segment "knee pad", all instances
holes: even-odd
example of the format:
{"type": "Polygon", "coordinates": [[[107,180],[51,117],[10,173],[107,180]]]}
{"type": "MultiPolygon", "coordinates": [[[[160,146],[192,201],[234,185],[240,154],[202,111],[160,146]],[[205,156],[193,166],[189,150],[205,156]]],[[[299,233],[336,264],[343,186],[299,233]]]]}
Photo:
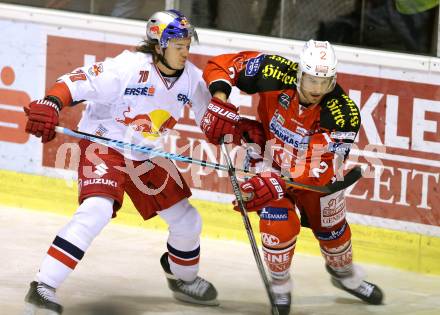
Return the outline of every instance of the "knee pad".
{"type": "Polygon", "coordinates": [[[318,240],[320,245],[322,255],[329,266],[333,269],[339,272],[345,272],[346,269],[350,269],[352,264],[351,230],[345,219],[339,224],[334,226],[335,229],[323,231],[314,231],[315,236],[318,240]]]}
{"type": "Polygon", "coordinates": [[[113,200],[109,198],[96,196],[97,197],[90,197],[84,200],[73,216],[70,222],[59,231],[58,236],[63,239],[75,245],[84,251],[88,248],[93,240],[109,222],[111,220],[113,212],[113,200]]]}
{"type": "Polygon", "coordinates": [[[348,272],[352,267],[352,247],[351,240],[349,240],[339,246],[335,247],[331,247],[320,244],[321,252],[325,260],[327,265],[337,272],[341,274],[348,272]]]}
{"type": "Polygon", "coordinates": [[[319,241],[321,247],[328,248],[329,250],[333,248],[337,248],[343,246],[347,241],[351,240],[351,231],[350,227],[346,221],[344,220],[341,225],[335,226],[335,228],[331,230],[321,231],[313,231],[316,239],[319,241]]]}

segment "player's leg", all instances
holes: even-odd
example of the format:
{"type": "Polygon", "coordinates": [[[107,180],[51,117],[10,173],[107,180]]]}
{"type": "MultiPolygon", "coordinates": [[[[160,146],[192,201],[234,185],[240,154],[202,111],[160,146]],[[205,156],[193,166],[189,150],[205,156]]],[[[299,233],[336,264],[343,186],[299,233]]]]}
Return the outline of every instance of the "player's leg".
{"type": "Polygon", "coordinates": [[[124,179],[124,175],[113,168],[118,160],[117,155],[100,154],[101,159],[98,164],[94,164],[86,156],[87,143],[82,142],[81,146],[82,152],[78,172],[80,193],[79,197],[80,205],[72,218],[57,234],[42,262],[35,279],[31,284],[28,293],[25,298],[27,314],[33,314],[39,308],[51,310],[56,314],[61,314],[62,308],[56,297],[55,292],[75,268],[94,239],[109,222],[114,212],[122,203],[124,179]],[[96,174],[96,165],[106,164],[106,174],[96,174]],[[116,199],[116,206],[113,205],[116,199]]]}
{"type": "Polygon", "coordinates": [[[218,305],[216,289],[211,283],[198,276],[200,251],[200,236],[202,223],[200,215],[195,208],[191,206],[187,199],[191,194],[190,189],[172,162],[165,159],[155,159],[155,163],[147,173],[141,176],[139,181],[127,181],[127,192],[138,210],[145,220],[157,214],[169,225],[169,236],[167,242],[167,251],[161,258],[161,264],[166,274],[168,284],[175,298],[192,303],[208,305],[218,305]]]}
{"type": "Polygon", "coordinates": [[[161,256],[161,263],[167,277],[168,284],[175,298],[188,302],[207,305],[218,305],[216,288],[210,282],[198,276],[200,251],[200,235],[202,222],[199,214],[196,209],[189,204],[188,199],[185,198],[174,205],[157,213],[165,220],[169,226],[169,236],[167,242],[167,246],[168,252],[161,256]]]}
{"type": "Polygon", "coordinates": [[[279,311],[280,315],[289,314],[290,310],[291,301],[292,281],[290,275],[290,268],[295,249],[297,236],[300,230],[300,223],[293,204],[286,198],[276,201],[274,201],[268,206],[264,208],[259,212],[260,218],[260,229],[264,259],[270,273],[272,285],[276,300],[276,304],[279,311]]]}
{"type": "Polygon", "coordinates": [[[381,304],[383,299],[383,293],[377,285],[365,281],[366,274],[360,266],[353,264],[352,257],[351,231],[345,217],[346,211],[346,205],[343,191],[325,196],[312,192],[304,191],[296,195],[296,201],[304,218],[302,221],[309,225],[313,231],[316,238],[319,242],[322,254],[325,260],[326,265],[326,269],[331,275],[332,283],[337,287],[346,291],[370,304],[381,304]]]}

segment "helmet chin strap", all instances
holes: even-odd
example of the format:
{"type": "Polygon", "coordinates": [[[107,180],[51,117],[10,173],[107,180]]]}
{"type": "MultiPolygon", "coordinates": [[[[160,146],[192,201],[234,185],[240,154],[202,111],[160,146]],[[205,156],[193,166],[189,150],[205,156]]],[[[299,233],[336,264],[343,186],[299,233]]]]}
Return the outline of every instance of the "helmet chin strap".
{"type": "Polygon", "coordinates": [[[165,54],[165,49],[167,48],[160,48],[161,54],[159,54],[159,61],[166,67],[171,70],[175,71],[179,71],[181,69],[176,69],[170,66],[168,62],[166,60],[164,56],[165,54]]]}

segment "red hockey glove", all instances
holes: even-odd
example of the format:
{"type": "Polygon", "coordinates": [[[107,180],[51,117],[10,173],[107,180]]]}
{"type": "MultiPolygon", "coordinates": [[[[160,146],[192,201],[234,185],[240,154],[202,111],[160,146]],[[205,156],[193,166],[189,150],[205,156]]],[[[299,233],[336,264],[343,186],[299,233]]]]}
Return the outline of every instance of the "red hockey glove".
{"type": "Polygon", "coordinates": [[[49,100],[37,100],[30,103],[28,109],[27,107],[23,108],[28,119],[25,130],[26,132],[41,138],[43,143],[47,142],[51,140],[55,137],[55,126],[57,126],[59,122],[58,114],[59,112],[59,108],[57,104],[49,100]]]}
{"type": "Polygon", "coordinates": [[[236,128],[238,125],[239,117],[237,109],[234,105],[224,102],[217,98],[213,97],[210,102],[207,110],[202,118],[201,123],[201,128],[207,137],[208,141],[214,144],[219,144],[224,135],[229,134],[233,134],[233,142],[235,143],[239,142],[238,129],[236,128]]]}
{"type": "Polygon", "coordinates": [[[266,142],[266,138],[262,124],[258,121],[245,118],[241,118],[238,125],[239,133],[244,141],[249,144],[256,144],[261,149],[256,153],[261,156],[263,155],[266,142]]]}
{"type": "Polygon", "coordinates": [[[286,187],[284,180],[282,180],[280,176],[273,172],[266,174],[270,176],[263,176],[263,174],[258,175],[254,176],[240,185],[241,189],[243,193],[243,198],[245,202],[246,210],[251,211],[257,211],[266,206],[270,201],[282,199],[285,195],[286,187]]]}

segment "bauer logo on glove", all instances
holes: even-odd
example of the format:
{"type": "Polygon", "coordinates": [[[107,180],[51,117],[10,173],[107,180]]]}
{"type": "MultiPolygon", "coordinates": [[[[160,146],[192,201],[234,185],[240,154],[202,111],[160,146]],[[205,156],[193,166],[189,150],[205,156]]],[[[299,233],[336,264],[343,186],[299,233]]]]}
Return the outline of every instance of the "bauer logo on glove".
{"type": "Polygon", "coordinates": [[[55,127],[59,124],[59,119],[58,117],[61,106],[50,100],[45,99],[43,100],[36,100],[30,103],[28,107],[24,107],[24,111],[27,117],[27,121],[25,129],[26,132],[33,135],[37,137],[41,137],[42,142],[45,143],[50,141],[55,138],[55,127]]]}
{"type": "Polygon", "coordinates": [[[223,107],[218,106],[212,103],[211,102],[208,106],[208,110],[209,110],[214,113],[216,113],[221,116],[223,116],[231,120],[232,121],[239,121],[240,116],[232,111],[229,110],[223,107]]]}
{"type": "Polygon", "coordinates": [[[286,185],[284,181],[280,176],[273,172],[266,175],[261,174],[254,176],[248,180],[243,183],[240,187],[242,191],[242,195],[245,206],[248,211],[257,211],[266,206],[273,200],[278,200],[283,198],[286,190],[286,185]]]}
{"type": "Polygon", "coordinates": [[[235,106],[229,103],[224,102],[216,97],[213,97],[210,102],[202,118],[200,126],[202,130],[205,134],[209,142],[215,144],[219,144],[225,135],[232,134],[234,138],[232,142],[239,144],[238,125],[240,117],[235,106]]]}
{"type": "Polygon", "coordinates": [[[279,199],[283,198],[284,194],[284,191],[277,179],[272,177],[268,180],[273,184],[273,188],[274,186],[276,192],[278,192],[278,199],[279,199]]]}

